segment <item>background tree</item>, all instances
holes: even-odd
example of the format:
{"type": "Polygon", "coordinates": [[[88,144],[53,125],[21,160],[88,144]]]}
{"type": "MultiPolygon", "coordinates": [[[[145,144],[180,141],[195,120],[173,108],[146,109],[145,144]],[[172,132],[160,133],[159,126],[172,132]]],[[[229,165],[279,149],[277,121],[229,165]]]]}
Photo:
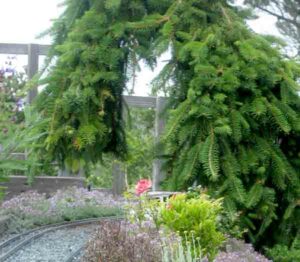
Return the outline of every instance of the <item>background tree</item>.
{"type": "Polygon", "coordinates": [[[8,57],[6,61],[4,66],[0,70],[0,113],[1,111],[0,120],[0,143],[9,135],[15,132],[17,127],[23,123],[24,119],[24,114],[23,110],[25,101],[24,93],[23,91],[26,81],[26,77],[24,73],[19,72],[15,69],[16,57],[8,57]]]}
{"type": "Polygon", "coordinates": [[[287,40],[288,42],[293,48],[294,53],[298,56],[300,55],[300,0],[247,0],[243,3],[248,4],[257,9],[275,17],[277,20],[276,26],[277,26],[279,30],[287,40]]]}
{"type": "MultiPolygon", "coordinates": [[[[128,153],[126,159],[122,161],[122,166],[126,175],[126,181],[128,186],[135,185],[139,179],[144,178],[151,179],[152,173],[152,167],[154,156],[154,119],[155,113],[153,109],[139,108],[129,108],[128,116],[125,120],[125,127],[128,149],[128,153]]],[[[115,159],[111,154],[105,154],[102,161],[96,164],[95,168],[91,168],[91,174],[88,179],[95,186],[110,188],[112,187],[112,166],[115,159]]]]}

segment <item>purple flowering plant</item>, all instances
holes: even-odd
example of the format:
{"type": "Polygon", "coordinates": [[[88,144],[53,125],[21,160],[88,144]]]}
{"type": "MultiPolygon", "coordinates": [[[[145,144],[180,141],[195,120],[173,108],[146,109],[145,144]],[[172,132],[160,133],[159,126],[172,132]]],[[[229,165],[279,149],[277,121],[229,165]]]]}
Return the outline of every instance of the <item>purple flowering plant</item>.
{"type": "Polygon", "coordinates": [[[215,259],[214,262],[252,262],[270,262],[272,261],[268,259],[264,256],[255,251],[252,245],[244,242],[242,240],[232,239],[234,238],[229,238],[226,242],[226,250],[219,253],[215,259]]]}
{"type": "Polygon", "coordinates": [[[41,194],[34,191],[25,192],[9,200],[3,202],[0,207],[0,214],[12,216],[12,222],[10,228],[10,232],[16,232],[37,226],[48,224],[94,217],[121,215],[121,209],[124,204],[125,200],[119,197],[115,197],[110,194],[98,191],[94,191],[90,192],[83,188],[70,187],[63,190],[59,190],[48,198],[45,194],[41,194]]]}

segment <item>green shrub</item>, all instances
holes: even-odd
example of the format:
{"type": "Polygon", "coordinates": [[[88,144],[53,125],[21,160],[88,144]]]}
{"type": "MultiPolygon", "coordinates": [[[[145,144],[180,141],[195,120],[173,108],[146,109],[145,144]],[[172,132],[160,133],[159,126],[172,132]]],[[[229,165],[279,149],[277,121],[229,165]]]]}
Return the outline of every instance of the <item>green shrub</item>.
{"type": "Polygon", "coordinates": [[[198,247],[203,254],[207,254],[212,259],[217,253],[218,249],[225,239],[222,233],[217,230],[218,219],[222,210],[221,200],[210,200],[206,194],[202,194],[198,197],[192,198],[189,199],[186,194],[179,194],[170,198],[168,205],[162,206],[158,223],[165,226],[171,230],[178,233],[187,243],[192,243],[194,247],[198,247]]]}
{"type": "MultiPolygon", "coordinates": [[[[219,229],[224,235],[229,236],[232,238],[240,239],[242,238],[244,233],[245,233],[245,229],[241,229],[239,225],[240,223],[240,214],[238,213],[229,213],[226,209],[222,209],[219,215],[220,215],[219,225],[219,229]]],[[[187,193],[187,198],[196,198],[200,196],[202,194],[206,192],[200,185],[197,186],[189,187],[187,193]]]]}

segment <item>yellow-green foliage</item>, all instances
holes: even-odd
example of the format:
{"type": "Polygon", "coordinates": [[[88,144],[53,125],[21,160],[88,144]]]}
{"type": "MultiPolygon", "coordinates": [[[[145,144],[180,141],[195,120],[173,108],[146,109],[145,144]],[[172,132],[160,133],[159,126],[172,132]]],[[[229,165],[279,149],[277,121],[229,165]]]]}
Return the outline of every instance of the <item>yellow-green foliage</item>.
{"type": "Polygon", "coordinates": [[[122,94],[126,87],[127,82],[134,74],[138,66],[137,62],[140,57],[146,58],[149,64],[155,63],[153,57],[149,57],[145,49],[149,47],[151,43],[150,39],[153,32],[148,30],[137,32],[133,32],[127,28],[128,22],[140,21],[148,11],[148,7],[143,0],[133,1],[107,0],[103,1],[75,0],[70,0],[65,3],[65,11],[49,31],[55,40],[51,51],[50,58],[55,57],[55,64],[49,68],[49,72],[45,78],[40,81],[46,86],[35,101],[34,108],[41,118],[41,123],[37,129],[37,133],[44,133],[43,137],[36,141],[37,154],[56,161],[60,166],[68,168],[75,172],[92,162],[100,161],[103,153],[113,153],[121,158],[125,158],[127,151],[122,110],[123,106],[122,94]]]}
{"type": "MultiPolygon", "coordinates": [[[[162,206],[158,222],[159,225],[163,225],[175,232],[178,232],[181,237],[186,241],[192,244],[196,248],[201,248],[202,254],[208,254],[212,259],[216,254],[224,239],[224,235],[217,230],[218,222],[218,217],[222,209],[221,200],[210,200],[207,195],[203,194],[197,197],[188,199],[186,194],[177,194],[170,198],[167,204],[162,206]]],[[[198,255],[200,250],[199,249],[197,253],[198,255]]]]}

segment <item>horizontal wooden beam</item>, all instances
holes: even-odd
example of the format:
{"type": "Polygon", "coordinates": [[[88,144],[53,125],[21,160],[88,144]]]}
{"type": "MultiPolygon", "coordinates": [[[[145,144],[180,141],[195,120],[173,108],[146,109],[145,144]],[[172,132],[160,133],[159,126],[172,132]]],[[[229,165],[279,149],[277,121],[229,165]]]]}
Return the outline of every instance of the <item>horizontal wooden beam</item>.
{"type": "MultiPolygon", "coordinates": [[[[29,44],[16,44],[0,43],[0,54],[4,54],[19,55],[28,55],[29,44]]],[[[50,45],[37,45],[39,50],[38,54],[41,55],[47,55],[50,48],[50,45]]]]}
{"type": "Polygon", "coordinates": [[[48,53],[51,47],[51,45],[39,45],[39,55],[48,55],[48,53]]]}
{"type": "Polygon", "coordinates": [[[26,55],[28,52],[28,45],[24,44],[9,44],[1,43],[0,46],[0,53],[3,54],[15,54],[26,55]]]}
{"type": "Polygon", "coordinates": [[[123,95],[123,96],[125,103],[127,103],[128,106],[136,107],[149,108],[155,108],[156,106],[156,97],[149,97],[135,96],[131,96],[123,95]]]}

